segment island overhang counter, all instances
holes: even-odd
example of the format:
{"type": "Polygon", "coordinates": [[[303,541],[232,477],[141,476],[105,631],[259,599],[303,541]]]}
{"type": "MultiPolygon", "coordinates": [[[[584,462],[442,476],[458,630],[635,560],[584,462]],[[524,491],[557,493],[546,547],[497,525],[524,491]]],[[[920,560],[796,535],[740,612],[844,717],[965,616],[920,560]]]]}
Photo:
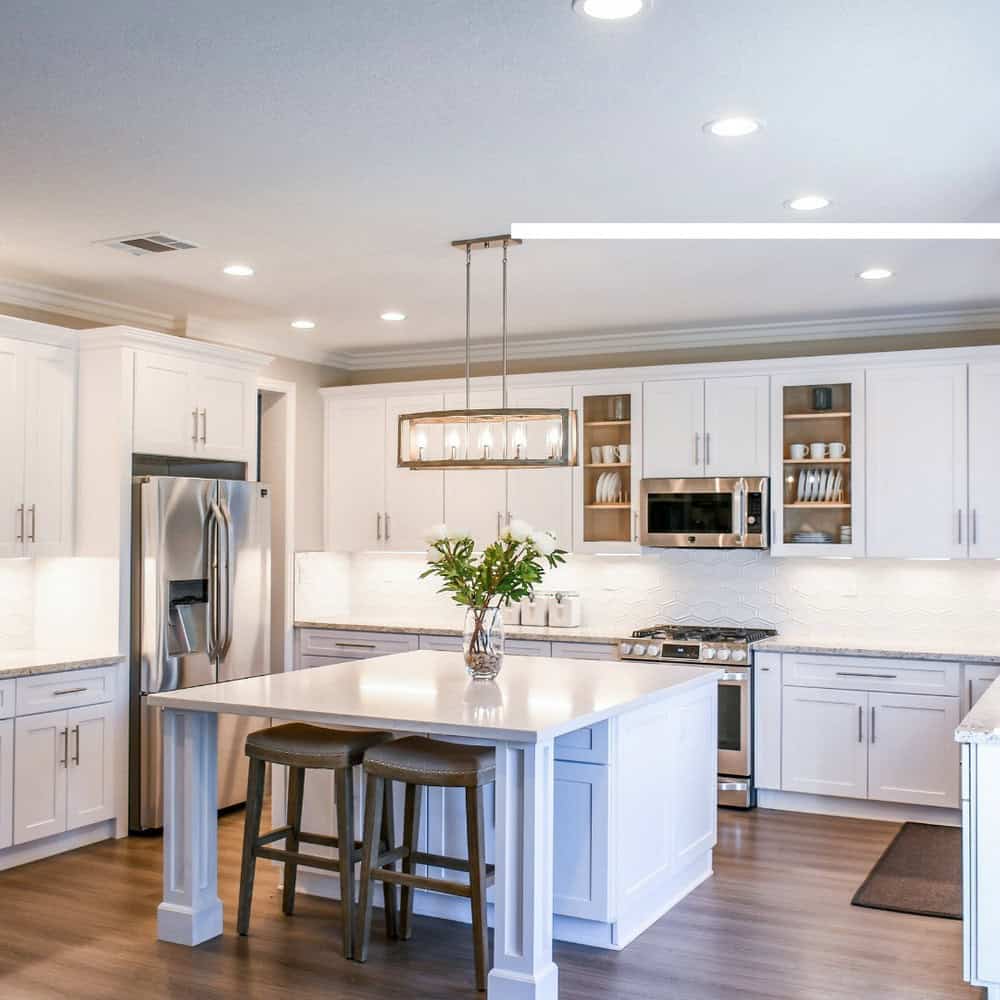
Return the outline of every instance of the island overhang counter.
{"type": "Polygon", "coordinates": [[[549,1000],[558,996],[558,973],[552,960],[554,811],[557,740],[575,740],[578,733],[603,731],[608,759],[608,914],[619,936],[605,947],[625,944],[711,874],[711,857],[716,838],[717,669],[508,656],[495,683],[469,680],[460,654],[426,650],[234,681],[151,696],[150,702],[164,709],[164,890],[158,913],[158,938],[190,947],[222,934],[222,907],[217,892],[216,735],[218,714],[269,716],[274,720],[382,729],[491,744],[496,747],[495,822],[494,956],[488,995],[501,1000],[549,1000]]]}

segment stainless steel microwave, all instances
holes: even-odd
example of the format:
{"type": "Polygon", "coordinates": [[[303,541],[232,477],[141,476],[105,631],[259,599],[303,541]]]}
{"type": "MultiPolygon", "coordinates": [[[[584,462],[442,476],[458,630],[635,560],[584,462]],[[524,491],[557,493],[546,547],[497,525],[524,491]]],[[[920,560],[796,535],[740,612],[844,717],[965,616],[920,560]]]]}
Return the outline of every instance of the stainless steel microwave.
{"type": "Polygon", "coordinates": [[[641,523],[640,541],[643,546],[687,548],[749,548],[764,549],[768,547],[768,479],[759,477],[730,478],[646,479],[641,480],[641,523]]]}

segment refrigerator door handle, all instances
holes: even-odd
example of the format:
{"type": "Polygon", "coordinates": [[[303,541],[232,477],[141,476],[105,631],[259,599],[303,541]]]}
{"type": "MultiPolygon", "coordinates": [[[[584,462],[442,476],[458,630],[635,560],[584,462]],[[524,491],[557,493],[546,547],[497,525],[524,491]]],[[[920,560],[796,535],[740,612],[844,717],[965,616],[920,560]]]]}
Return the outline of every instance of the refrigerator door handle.
{"type": "Polygon", "coordinates": [[[208,535],[208,558],[209,562],[208,573],[208,656],[214,660],[219,654],[219,614],[220,610],[219,547],[219,529],[221,514],[218,504],[213,500],[209,506],[208,535]]]}
{"type": "Polygon", "coordinates": [[[233,620],[232,609],[233,567],[232,557],[234,540],[232,517],[226,501],[221,499],[221,514],[225,530],[225,556],[221,569],[224,574],[224,578],[220,572],[220,577],[225,595],[225,630],[218,656],[220,660],[225,659],[232,643],[232,624],[233,620]]]}

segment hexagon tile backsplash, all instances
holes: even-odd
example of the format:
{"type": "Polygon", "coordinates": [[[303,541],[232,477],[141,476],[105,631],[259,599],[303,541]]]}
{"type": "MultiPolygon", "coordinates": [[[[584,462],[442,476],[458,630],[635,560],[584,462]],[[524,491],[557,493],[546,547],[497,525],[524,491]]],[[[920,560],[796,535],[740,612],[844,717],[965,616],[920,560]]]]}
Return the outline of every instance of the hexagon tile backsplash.
{"type": "MultiPolygon", "coordinates": [[[[546,575],[543,589],[579,590],[583,599],[585,624],[620,633],[655,622],[756,625],[785,631],[831,625],[849,631],[898,630],[911,636],[960,629],[979,634],[1000,631],[1000,563],[993,561],[934,561],[847,559],[782,559],[760,552],[667,550],[640,556],[570,556],[567,563],[546,575]]],[[[420,554],[366,553],[350,556],[328,553],[302,553],[298,558],[296,617],[302,619],[350,614],[364,618],[448,624],[462,617],[431,580],[417,579],[425,564],[420,554]]]]}

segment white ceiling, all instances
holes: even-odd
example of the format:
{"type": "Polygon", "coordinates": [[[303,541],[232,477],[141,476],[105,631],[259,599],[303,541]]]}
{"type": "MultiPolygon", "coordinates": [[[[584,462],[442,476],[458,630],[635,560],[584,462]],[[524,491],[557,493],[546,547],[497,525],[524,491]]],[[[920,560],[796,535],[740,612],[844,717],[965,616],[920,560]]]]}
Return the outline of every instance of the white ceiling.
{"type": "MultiPolygon", "coordinates": [[[[653,10],[627,23],[600,23],[571,13],[570,0],[301,0],[294,4],[240,0],[89,0],[83,3],[6,0],[0,44],[0,276],[177,315],[194,315],[229,324],[248,343],[346,351],[457,340],[464,332],[462,255],[447,244],[454,238],[506,231],[512,221],[779,221],[794,217],[781,203],[794,195],[819,191],[835,203],[809,221],[994,221],[1000,219],[1000,78],[994,41],[1000,34],[1000,6],[993,0],[767,1],[657,0],[653,10]],[[199,243],[201,250],[136,258],[92,244],[94,240],[158,230],[199,243]],[[733,112],[758,115],[767,126],[749,139],[723,141],[702,132],[704,121],[733,112]],[[258,276],[242,281],[219,273],[229,261],[251,262],[258,276]],[[382,323],[377,314],[392,307],[409,314],[405,325],[382,323]],[[311,334],[287,328],[296,315],[318,321],[311,334]]],[[[638,243],[532,243],[511,252],[511,331],[518,337],[997,304],[1000,248],[990,244],[638,243]],[[889,282],[863,283],[854,275],[872,263],[897,270],[889,282]]],[[[497,258],[474,259],[474,335],[492,337],[497,325],[497,258]]]]}

